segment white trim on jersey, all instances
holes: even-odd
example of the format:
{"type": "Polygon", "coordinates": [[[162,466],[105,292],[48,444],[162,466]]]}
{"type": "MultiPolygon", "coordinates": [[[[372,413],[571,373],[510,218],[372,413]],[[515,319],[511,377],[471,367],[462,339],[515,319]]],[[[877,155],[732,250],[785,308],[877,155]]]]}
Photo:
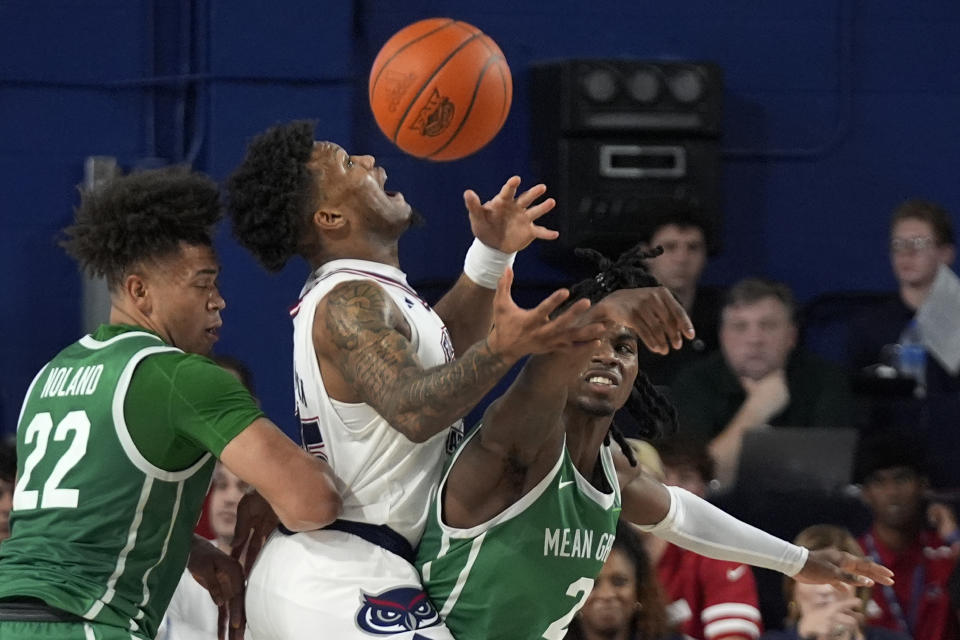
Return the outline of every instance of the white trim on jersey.
{"type": "Polygon", "coordinates": [[[457,580],[446,601],[440,613],[441,618],[446,618],[450,613],[456,604],[460,596],[479,553],[486,535],[486,531],[473,540],[467,560],[459,574],[457,580]]]}
{"type": "Polygon", "coordinates": [[[611,453],[608,446],[602,446],[600,450],[600,457],[605,476],[611,482],[613,491],[610,493],[605,493],[596,488],[590,481],[583,477],[575,465],[573,465],[574,475],[578,488],[588,497],[604,509],[610,509],[615,503],[616,497],[619,492],[619,486],[617,481],[617,477],[611,453]]]}
{"type": "MultiPolygon", "coordinates": [[[[440,525],[444,542],[448,537],[457,538],[470,538],[475,537],[521,514],[541,496],[556,479],[559,475],[564,457],[562,449],[555,465],[539,483],[525,495],[516,502],[489,520],[468,529],[456,528],[445,523],[443,519],[442,498],[448,478],[459,456],[466,448],[471,440],[483,427],[481,422],[467,437],[457,451],[442,478],[437,490],[433,505],[437,521],[440,525]]],[[[445,551],[442,547],[438,557],[444,555],[445,551]]],[[[563,446],[565,449],[565,437],[563,446]]]]}
{"type": "MultiPolygon", "coordinates": [[[[143,618],[145,613],[143,608],[149,600],[150,594],[148,584],[148,578],[155,567],[162,563],[166,556],[167,550],[178,515],[180,507],[185,481],[182,481],[177,484],[176,496],[172,510],[167,533],[164,540],[160,554],[155,563],[145,571],[142,579],[143,589],[143,598],[139,605],[140,609],[135,618],[137,620],[143,618]]],[[[132,630],[139,630],[139,626],[135,626],[132,630]]],[[[134,624],[132,620],[130,624],[134,624]]]]}
{"type": "Polygon", "coordinates": [[[179,471],[169,471],[161,469],[148,461],[137,448],[129,432],[124,414],[124,401],[131,380],[136,367],[143,359],[152,354],[164,352],[174,352],[183,353],[178,348],[165,346],[147,347],[133,355],[118,379],[112,407],[115,428],[118,439],[129,460],[143,473],[159,480],[170,482],[180,482],[194,475],[210,458],[212,454],[208,452],[201,456],[199,460],[189,467],[179,471]]]}
{"type": "MultiPolygon", "coordinates": [[[[448,478],[459,456],[465,449],[471,439],[484,427],[481,423],[469,434],[458,450],[442,478],[437,490],[433,508],[442,533],[442,544],[448,537],[457,538],[472,538],[520,515],[538,499],[559,478],[564,459],[567,453],[565,435],[560,453],[554,466],[537,485],[517,501],[489,520],[468,529],[454,528],[443,521],[442,498],[448,478]]],[[[619,495],[619,486],[613,464],[612,456],[607,446],[603,446],[600,453],[601,461],[607,481],[611,483],[613,490],[610,494],[601,492],[582,476],[573,464],[576,484],[583,494],[604,509],[611,509],[619,495]]],[[[438,557],[443,556],[445,552],[442,547],[438,557]]]]}
{"type": "Polygon", "coordinates": [[[155,339],[163,344],[163,340],[155,334],[144,331],[128,331],[110,338],[105,341],[101,341],[94,338],[89,334],[82,336],[78,342],[86,348],[94,350],[102,349],[111,345],[117,341],[133,337],[150,337],[155,339]]]}
{"type": "Polygon", "coordinates": [[[134,517],[129,528],[126,543],[118,555],[115,568],[107,582],[104,595],[97,599],[87,612],[82,617],[93,621],[105,605],[111,602],[115,594],[115,585],[125,569],[126,558],[135,545],[143,515],[143,511],[150,495],[154,479],[149,476],[145,476],[134,517]]]}
{"type": "Polygon", "coordinates": [[[22,403],[17,422],[17,431],[22,421],[27,402],[31,395],[33,389],[44,371],[46,371],[50,364],[49,362],[40,369],[31,382],[25,395],[23,403],[22,403]]]}

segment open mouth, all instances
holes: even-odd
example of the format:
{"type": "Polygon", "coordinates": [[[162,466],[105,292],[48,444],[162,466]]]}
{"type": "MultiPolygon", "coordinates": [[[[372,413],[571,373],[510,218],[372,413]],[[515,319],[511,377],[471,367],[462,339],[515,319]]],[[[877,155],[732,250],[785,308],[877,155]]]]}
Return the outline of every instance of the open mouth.
{"type": "Polygon", "coordinates": [[[402,197],[402,194],[400,192],[393,190],[389,190],[384,187],[387,181],[387,174],[385,170],[381,167],[377,167],[380,171],[380,187],[389,198],[393,198],[402,197]]]}
{"type": "Polygon", "coordinates": [[[219,325],[205,329],[205,333],[210,337],[215,340],[219,340],[219,335],[220,325],[219,325]]]}
{"type": "Polygon", "coordinates": [[[604,391],[616,388],[619,385],[620,381],[618,376],[610,372],[598,371],[588,371],[584,377],[585,382],[592,388],[598,391],[604,391]]]}

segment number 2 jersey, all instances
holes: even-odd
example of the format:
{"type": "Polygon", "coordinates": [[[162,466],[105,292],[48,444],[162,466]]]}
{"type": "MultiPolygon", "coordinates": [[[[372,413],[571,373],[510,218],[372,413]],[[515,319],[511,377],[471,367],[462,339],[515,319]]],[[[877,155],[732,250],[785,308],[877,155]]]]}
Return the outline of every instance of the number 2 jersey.
{"type": "MultiPolygon", "coordinates": [[[[612,547],[621,507],[619,486],[610,448],[604,444],[599,456],[604,478],[611,489],[607,494],[594,487],[575,467],[564,442],[561,455],[548,475],[520,500],[490,520],[470,529],[457,529],[443,523],[441,501],[450,470],[445,473],[431,507],[430,518],[420,546],[416,563],[429,596],[456,640],[562,640],[575,613],[583,606],[612,547]]],[[[480,430],[475,428],[463,446],[480,430]]]]}
{"type": "Polygon", "coordinates": [[[164,343],[159,336],[134,327],[109,324],[64,349],[37,374],[26,396],[17,428],[18,478],[10,520],[12,536],[0,546],[0,597],[33,597],[90,621],[126,630],[135,638],[152,638],[185,567],[194,529],[210,482],[215,456],[242,430],[263,415],[237,379],[205,357],[187,354],[164,343]]]}

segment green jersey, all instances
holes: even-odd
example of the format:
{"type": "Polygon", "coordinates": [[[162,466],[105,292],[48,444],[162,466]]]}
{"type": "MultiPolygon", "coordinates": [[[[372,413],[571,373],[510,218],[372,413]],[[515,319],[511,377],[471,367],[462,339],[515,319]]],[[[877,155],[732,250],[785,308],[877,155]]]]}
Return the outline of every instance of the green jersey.
{"type": "Polygon", "coordinates": [[[29,596],[93,622],[129,631],[133,636],[153,638],[165,609],[185,567],[194,529],[209,485],[215,459],[230,440],[262,414],[237,380],[205,357],[187,354],[164,343],[157,335],[133,327],[105,326],[64,349],[39,372],[27,392],[17,430],[18,476],[10,519],[12,536],[0,546],[0,597],[29,596]]]}
{"type": "MultiPolygon", "coordinates": [[[[609,447],[602,447],[599,458],[610,492],[601,492],[576,470],[565,445],[554,467],[538,485],[516,503],[487,522],[470,529],[457,529],[443,524],[441,499],[449,472],[449,466],[438,488],[416,561],[428,594],[456,640],[507,640],[562,639],[575,613],[582,607],[611,548],[621,508],[619,487],[609,447]]],[[[461,452],[477,430],[461,446],[461,452]]],[[[455,464],[459,451],[449,465],[455,464]]]]}

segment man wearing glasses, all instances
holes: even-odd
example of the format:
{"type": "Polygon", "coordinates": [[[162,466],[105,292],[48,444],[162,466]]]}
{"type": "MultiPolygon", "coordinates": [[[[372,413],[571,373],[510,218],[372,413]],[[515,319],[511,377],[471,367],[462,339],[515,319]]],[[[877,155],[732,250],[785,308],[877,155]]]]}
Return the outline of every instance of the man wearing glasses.
{"type": "MultiPolygon", "coordinates": [[[[861,367],[880,362],[883,346],[899,343],[901,335],[930,293],[940,265],[952,266],[956,255],[954,230],[948,212],[936,203],[920,200],[909,200],[900,205],[892,214],[890,226],[890,257],[894,275],[898,283],[898,292],[878,309],[872,311],[852,327],[850,353],[854,366],[861,367]]],[[[928,392],[960,391],[960,379],[949,374],[933,359],[927,357],[926,382],[928,392]]]]}

